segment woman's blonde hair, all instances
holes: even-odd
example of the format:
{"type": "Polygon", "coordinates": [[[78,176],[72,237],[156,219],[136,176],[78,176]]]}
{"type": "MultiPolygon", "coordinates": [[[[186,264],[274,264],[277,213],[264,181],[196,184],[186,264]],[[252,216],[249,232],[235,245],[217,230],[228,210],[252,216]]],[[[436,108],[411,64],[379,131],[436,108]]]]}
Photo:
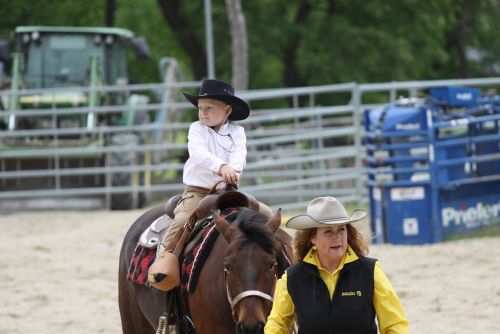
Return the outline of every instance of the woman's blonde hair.
{"type": "MultiPolygon", "coordinates": [[[[311,240],[317,232],[317,228],[308,228],[310,229],[299,230],[296,232],[293,245],[295,258],[296,261],[302,261],[307,254],[309,250],[313,245],[311,240]]],[[[364,256],[368,255],[369,251],[369,247],[368,242],[363,236],[357,229],[357,228],[350,224],[346,224],[347,232],[348,244],[358,256],[364,256]]]]}

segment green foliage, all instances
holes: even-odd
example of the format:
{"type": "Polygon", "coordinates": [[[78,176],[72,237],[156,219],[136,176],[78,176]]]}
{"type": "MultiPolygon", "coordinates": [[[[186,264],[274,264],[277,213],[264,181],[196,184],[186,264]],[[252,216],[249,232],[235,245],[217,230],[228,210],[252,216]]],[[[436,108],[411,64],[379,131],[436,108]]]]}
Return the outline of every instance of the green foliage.
{"type": "MultiPolygon", "coordinates": [[[[339,0],[335,1],[319,0],[262,0],[242,2],[248,32],[250,89],[274,87],[315,85],[348,82],[378,82],[412,80],[421,80],[499,75],[493,71],[500,55],[500,42],[496,32],[500,30],[499,7],[496,1],[440,0],[419,1],[415,0],[339,0]],[[469,46],[481,52],[482,58],[480,62],[465,60],[465,51],[469,46]]],[[[160,6],[161,0],[145,0],[140,2],[129,0],[115,0],[115,26],[127,28],[147,38],[153,56],[144,62],[130,58],[130,76],[134,82],[156,82],[161,80],[157,62],[164,56],[175,57],[180,63],[187,80],[200,80],[200,69],[206,68],[206,64],[200,64],[200,54],[205,52],[205,18],[203,1],[168,0],[178,11],[175,16],[183,21],[182,31],[169,25],[160,6]],[[184,47],[186,35],[202,47],[197,57],[184,47]],[[198,64],[198,71],[193,70],[198,64]]],[[[16,1],[0,0],[0,36],[7,36],[18,25],[55,25],[100,26],[104,24],[106,1],[99,0],[76,1],[62,0],[16,1]]],[[[231,80],[231,39],[224,0],[212,1],[212,14],[216,76],[224,80],[231,80]]],[[[277,101],[276,105],[280,105],[287,101],[277,101]]]]}
{"type": "Polygon", "coordinates": [[[175,57],[179,59],[185,58],[186,56],[176,42],[174,37],[171,32],[165,25],[163,18],[155,1],[153,0],[147,0],[139,2],[128,0],[118,0],[115,19],[115,25],[119,27],[125,27],[133,31],[136,35],[143,36],[147,39],[151,54],[151,58],[146,60],[142,60],[136,59],[131,53],[129,56],[129,75],[131,83],[137,83],[158,82],[162,79],[159,72],[158,63],[161,57],[166,56],[175,57]]]}

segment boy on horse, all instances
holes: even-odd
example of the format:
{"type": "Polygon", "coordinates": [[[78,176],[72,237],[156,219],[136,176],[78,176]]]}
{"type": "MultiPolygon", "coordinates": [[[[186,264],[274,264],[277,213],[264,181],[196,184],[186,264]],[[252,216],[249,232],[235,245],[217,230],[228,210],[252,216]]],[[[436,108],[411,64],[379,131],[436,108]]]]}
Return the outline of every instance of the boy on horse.
{"type": "MultiPolygon", "coordinates": [[[[185,189],[174,211],[175,216],[162,242],[164,249],[160,257],[177,257],[172,253],[180,237],[178,233],[195,211],[199,202],[207,195],[216,184],[237,184],[246,162],[246,135],[243,127],[228,122],[243,120],[249,116],[250,109],[247,103],[234,95],[234,88],[229,84],[220,80],[207,79],[202,82],[198,95],[183,94],[192,104],[198,108],[198,121],[193,122],[190,126],[188,134],[188,145],[189,157],[184,166],[183,173],[183,181],[185,189]]],[[[151,267],[148,275],[150,284],[158,289],[167,291],[172,288],[168,278],[169,268],[164,268],[157,262],[162,260],[157,259],[151,267]]],[[[169,266],[178,265],[178,261],[171,260],[169,266]]],[[[163,261],[165,267],[167,262],[163,261]]]]}

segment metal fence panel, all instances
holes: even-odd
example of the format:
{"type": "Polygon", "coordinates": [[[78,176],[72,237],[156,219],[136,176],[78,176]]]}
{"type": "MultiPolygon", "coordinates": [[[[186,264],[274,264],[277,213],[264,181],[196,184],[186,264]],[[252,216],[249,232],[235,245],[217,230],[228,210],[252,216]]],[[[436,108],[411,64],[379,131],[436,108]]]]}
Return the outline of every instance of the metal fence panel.
{"type": "MultiPolygon", "coordinates": [[[[69,92],[76,89],[101,96],[103,103],[97,107],[79,104],[61,106],[56,102],[61,89],[0,91],[0,100],[5,107],[9,99],[24,97],[25,105],[15,110],[0,110],[0,204],[0,209],[21,208],[13,202],[28,199],[40,202],[49,198],[79,201],[97,197],[101,204],[109,207],[123,195],[134,194],[134,198],[145,200],[165,198],[182,191],[182,167],[186,157],[186,133],[196,113],[191,104],[183,100],[180,91],[197,88],[198,82],[101,87],[92,89],[82,87],[65,89],[69,92]],[[120,117],[120,122],[109,121],[120,117]]],[[[500,78],[402,82],[370,84],[350,83],[320,86],[261,90],[239,92],[239,96],[249,101],[252,108],[251,117],[240,123],[246,128],[248,152],[247,165],[241,179],[240,189],[251,193],[274,208],[304,209],[311,198],[326,195],[336,196],[345,202],[367,202],[363,139],[362,112],[367,108],[394,101],[402,91],[406,97],[421,95],[429,87],[452,85],[492,86],[500,84],[500,78]],[[380,93],[375,102],[367,98],[372,93],[380,93]],[[323,101],[333,101],[326,105],[319,105],[323,101]]],[[[141,205],[136,200],[134,206],[141,205]]]]}

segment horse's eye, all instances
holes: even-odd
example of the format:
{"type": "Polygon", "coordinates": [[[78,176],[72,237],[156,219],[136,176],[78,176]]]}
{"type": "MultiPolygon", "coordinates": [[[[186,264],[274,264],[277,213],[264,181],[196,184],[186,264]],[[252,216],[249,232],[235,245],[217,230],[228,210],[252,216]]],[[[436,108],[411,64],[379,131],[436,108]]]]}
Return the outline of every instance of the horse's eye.
{"type": "Polygon", "coordinates": [[[224,272],[226,273],[230,273],[231,271],[229,265],[225,264],[224,265],[224,272]]]}
{"type": "Polygon", "coordinates": [[[271,265],[270,263],[268,268],[270,271],[274,271],[275,270],[277,266],[277,262],[272,262],[271,265]]]}

